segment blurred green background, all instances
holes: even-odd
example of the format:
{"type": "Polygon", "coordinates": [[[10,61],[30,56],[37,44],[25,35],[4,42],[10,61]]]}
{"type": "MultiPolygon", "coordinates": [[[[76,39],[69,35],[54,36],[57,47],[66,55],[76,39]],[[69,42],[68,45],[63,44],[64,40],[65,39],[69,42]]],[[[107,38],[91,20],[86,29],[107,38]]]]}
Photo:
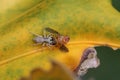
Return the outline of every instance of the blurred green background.
{"type": "Polygon", "coordinates": [[[102,46],[100,47],[96,47],[97,53],[98,51],[98,56],[100,59],[101,64],[98,68],[94,69],[89,69],[88,73],[83,77],[83,80],[120,80],[120,68],[119,70],[120,66],[120,49],[114,50],[113,49],[109,47],[102,46]]]}
{"type": "Polygon", "coordinates": [[[112,4],[115,9],[120,12],[120,0],[112,0],[112,4]]]}

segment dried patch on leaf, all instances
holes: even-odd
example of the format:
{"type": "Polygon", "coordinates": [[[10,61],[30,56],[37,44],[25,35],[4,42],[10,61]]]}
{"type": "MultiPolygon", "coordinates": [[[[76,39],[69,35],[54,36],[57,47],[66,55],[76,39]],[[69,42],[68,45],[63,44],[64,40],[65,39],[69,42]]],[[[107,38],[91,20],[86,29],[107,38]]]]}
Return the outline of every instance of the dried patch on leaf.
{"type": "Polygon", "coordinates": [[[76,75],[78,76],[82,76],[86,74],[88,70],[88,69],[92,68],[96,68],[100,65],[100,61],[98,57],[97,56],[97,50],[96,52],[95,48],[88,48],[85,50],[84,51],[79,65],[75,70],[76,75]]]}

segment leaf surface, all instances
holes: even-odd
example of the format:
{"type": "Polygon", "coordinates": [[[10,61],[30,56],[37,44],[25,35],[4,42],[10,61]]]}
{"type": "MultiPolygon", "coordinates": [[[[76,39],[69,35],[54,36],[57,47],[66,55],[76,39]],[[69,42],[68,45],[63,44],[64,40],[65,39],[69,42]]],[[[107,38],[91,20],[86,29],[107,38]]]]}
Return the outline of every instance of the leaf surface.
{"type": "MultiPolygon", "coordinates": [[[[1,80],[15,80],[20,78],[20,76],[28,75],[31,70],[36,67],[41,67],[45,69],[49,69],[50,68],[49,64],[50,64],[46,58],[51,57],[66,65],[66,66],[72,70],[76,68],[79,63],[83,50],[87,48],[88,47],[98,46],[102,45],[109,46],[113,48],[119,48],[120,46],[120,27],[119,29],[120,23],[119,24],[120,18],[120,13],[115,10],[112,5],[110,0],[105,0],[103,1],[99,0],[95,1],[91,0],[90,1],[86,0],[75,0],[77,1],[71,0],[37,0],[31,1],[33,0],[19,1],[20,0],[13,1],[14,3],[10,2],[10,0],[7,0],[11,3],[8,5],[5,3],[4,7],[0,7],[1,11],[0,13],[0,17],[2,16],[1,20],[0,21],[1,25],[0,26],[0,37],[1,35],[0,44],[0,69],[3,71],[0,71],[0,76],[1,80]],[[68,47],[69,51],[67,54],[59,51],[59,49],[52,50],[46,49],[44,50],[39,47],[41,46],[33,46],[33,44],[32,40],[34,37],[29,31],[39,34],[42,34],[43,28],[47,27],[46,26],[56,30],[61,34],[70,36],[70,41],[66,46],[68,47]],[[10,13],[6,10],[10,10],[11,13],[10,13]]],[[[4,0],[3,2],[0,4],[4,3],[4,0]]]]}

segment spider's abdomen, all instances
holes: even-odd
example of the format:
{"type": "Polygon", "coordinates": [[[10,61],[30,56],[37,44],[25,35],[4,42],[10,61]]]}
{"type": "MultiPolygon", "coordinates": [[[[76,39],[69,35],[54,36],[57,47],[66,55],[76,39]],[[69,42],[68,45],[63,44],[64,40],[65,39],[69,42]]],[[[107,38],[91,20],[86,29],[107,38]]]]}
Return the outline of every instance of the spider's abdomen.
{"type": "Polygon", "coordinates": [[[44,42],[44,38],[42,37],[36,37],[32,39],[34,40],[33,41],[36,43],[43,43],[44,42]]]}

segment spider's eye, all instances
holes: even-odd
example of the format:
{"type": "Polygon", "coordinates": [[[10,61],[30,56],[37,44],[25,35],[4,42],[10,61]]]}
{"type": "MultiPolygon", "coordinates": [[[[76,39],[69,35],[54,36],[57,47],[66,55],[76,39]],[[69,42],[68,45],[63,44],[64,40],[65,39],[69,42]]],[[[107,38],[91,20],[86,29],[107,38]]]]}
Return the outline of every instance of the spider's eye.
{"type": "Polygon", "coordinates": [[[50,41],[54,41],[54,39],[55,38],[51,37],[50,41]]]}
{"type": "Polygon", "coordinates": [[[50,40],[52,42],[50,44],[52,45],[56,45],[56,42],[54,38],[52,36],[50,40]]]}

